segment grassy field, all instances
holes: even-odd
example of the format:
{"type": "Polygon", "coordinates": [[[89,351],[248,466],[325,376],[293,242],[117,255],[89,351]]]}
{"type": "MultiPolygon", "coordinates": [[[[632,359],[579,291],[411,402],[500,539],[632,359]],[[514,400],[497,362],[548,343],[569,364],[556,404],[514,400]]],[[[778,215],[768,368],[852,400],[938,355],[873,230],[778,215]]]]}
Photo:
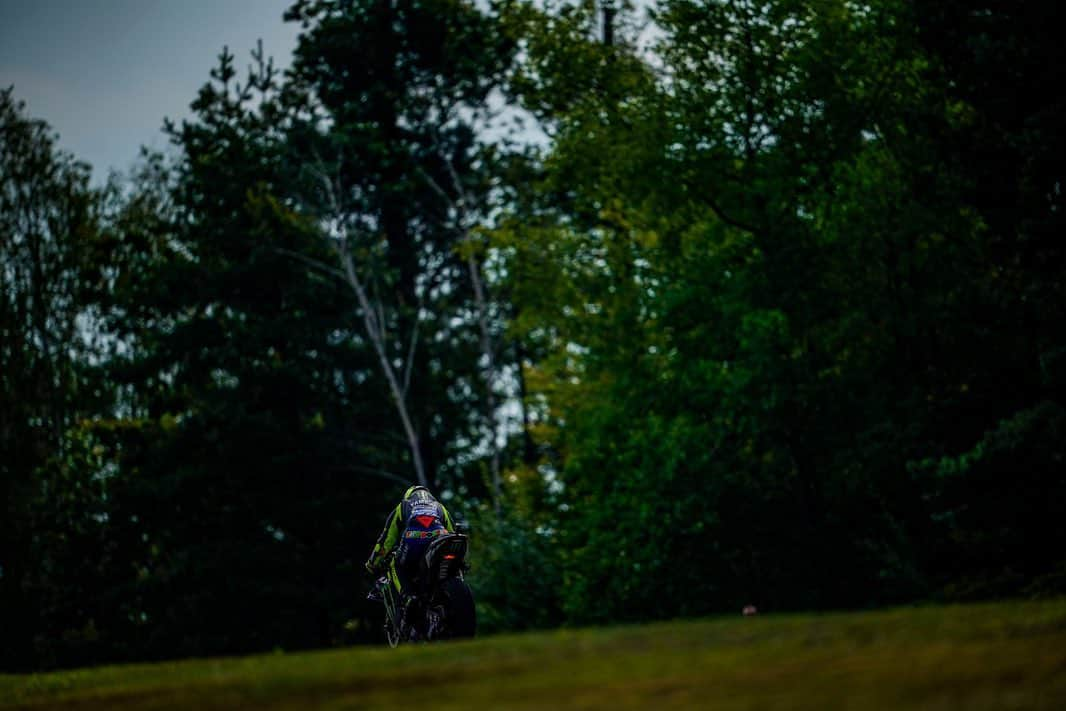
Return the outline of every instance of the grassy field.
{"type": "Polygon", "coordinates": [[[37,675],[0,677],[0,708],[131,709],[520,709],[657,709],[700,708],[731,710],[933,709],[1066,709],[1066,600],[1056,601],[903,609],[865,613],[716,619],[603,629],[562,631],[397,649],[356,648],[321,652],[108,667],[37,675]]]}

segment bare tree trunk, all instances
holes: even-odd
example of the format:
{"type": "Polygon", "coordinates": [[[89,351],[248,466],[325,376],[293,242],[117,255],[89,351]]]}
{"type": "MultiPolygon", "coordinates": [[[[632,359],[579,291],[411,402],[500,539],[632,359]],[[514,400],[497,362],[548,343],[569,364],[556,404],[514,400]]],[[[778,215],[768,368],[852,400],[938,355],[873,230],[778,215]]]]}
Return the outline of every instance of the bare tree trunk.
{"type": "MultiPolygon", "coordinates": [[[[402,422],[410,450],[419,485],[429,486],[422,457],[419,438],[407,405],[406,388],[401,385],[394,368],[388,357],[385,328],[380,310],[376,312],[369,299],[364,285],[359,277],[344,236],[337,250],[344,268],[345,279],[356,295],[362,312],[365,329],[372,343],[389,386],[392,398],[402,422]]],[[[409,357],[413,357],[414,346],[409,351],[409,357]]],[[[405,372],[409,373],[409,369],[405,368],[405,372]]],[[[415,342],[413,333],[412,344],[415,342]]]]}
{"type": "Polygon", "coordinates": [[[614,20],[616,13],[616,9],[612,0],[605,0],[602,4],[601,10],[602,12],[602,21],[603,25],[602,30],[603,35],[602,40],[603,44],[609,47],[614,45],[614,20]]]}
{"type": "Polygon", "coordinates": [[[328,238],[341,265],[338,269],[298,253],[284,252],[346,283],[356,296],[361,313],[365,332],[371,343],[385,377],[393,403],[401,420],[418,483],[423,486],[429,485],[418,433],[408,405],[407,395],[417,345],[419,309],[415,309],[415,318],[411,328],[411,338],[402,367],[402,376],[389,357],[389,337],[383,303],[379,300],[375,303],[370,297],[367,287],[360,275],[353,259],[349,243],[350,231],[348,217],[338,197],[339,189],[325,172],[324,166],[320,165],[319,177],[322,181],[330,208],[328,238]]]}
{"type": "Polygon", "coordinates": [[[423,171],[423,176],[431,187],[448,206],[455,216],[455,227],[467,252],[466,258],[468,271],[475,296],[481,355],[485,363],[482,373],[486,393],[484,403],[483,417],[488,430],[493,505],[496,516],[500,515],[502,502],[501,455],[498,441],[500,432],[500,427],[496,411],[498,406],[494,389],[498,378],[495,353],[489,318],[489,310],[479,262],[474,249],[474,237],[471,233],[472,226],[469,215],[470,206],[474,204],[464,188],[455,166],[438,144],[437,150],[451,180],[454,196],[444,189],[427,173],[423,171]]]}
{"type": "Polygon", "coordinates": [[[494,388],[496,377],[495,357],[488,317],[488,307],[485,295],[478,262],[474,254],[470,253],[467,258],[468,269],[473,287],[478,314],[481,350],[485,363],[483,374],[486,389],[484,417],[490,428],[491,473],[492,477],[493,504],[496,515],[500,516],[502,491],[500,476],[500,455],[498,442],[499,428],[496,412],[497,406],[494,388]]]}
{"type": "Polygon", "coordinates": [[[527,387],[525,373],[525,348],[522,341],[518,340],[516,344],[516,360],[518,365],[517,374],[519,389],[519,400],[522,422],[523,452],[523,462],[528,466],[535,464],[537,459],[536,450],[530,430],[530,420],[527,393],[527,387]]]}

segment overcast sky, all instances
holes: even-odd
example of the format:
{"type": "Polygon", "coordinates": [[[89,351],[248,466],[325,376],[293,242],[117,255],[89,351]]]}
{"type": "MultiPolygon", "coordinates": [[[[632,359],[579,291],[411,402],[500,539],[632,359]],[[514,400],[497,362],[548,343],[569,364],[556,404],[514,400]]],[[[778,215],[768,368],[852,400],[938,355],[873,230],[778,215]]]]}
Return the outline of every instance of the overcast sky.
{"type": "Polygon", "coordinates": [[[141,144],[163,149],[168,142],[160,130],[164,117],[179,119],[188,115],[188,107],[226,44],[244,69],[259,37],[279,68],[289,65],[298,27],[282,21],[282,14],[292,0],[0,0],[0,87],[14,86],[15,97],[26,102],[29,115],[46,120],[60,135],[60,145],[93,166],[95,181],[103,181],[111,168],[126,170],[135,159],[141,144]]]}

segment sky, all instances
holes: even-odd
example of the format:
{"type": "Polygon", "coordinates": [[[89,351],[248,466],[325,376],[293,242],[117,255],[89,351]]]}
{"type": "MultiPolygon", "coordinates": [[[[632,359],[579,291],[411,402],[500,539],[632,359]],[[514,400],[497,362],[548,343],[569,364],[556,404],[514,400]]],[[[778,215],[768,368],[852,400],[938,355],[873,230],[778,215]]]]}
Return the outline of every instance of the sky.
{"type": "Polygon", "coordinates": [[[141,145],[163,150],[169,144],[161,129],[165,117],[177,120],[189,116],[188,106],[207,79],[223,46],[228,46],[241,69],[251,62],[250,52],[261,38],[265,51],[281,69],[289,65],[299,27],[282,21],[282,15],[292,0],[0,0],[0,88],[14,86],[15,98],[26,102],[28,115],[46,120],[60,136],[59,146],[92,165],[95,183],[103,182],[111,169],[127,171],[136,159],[141,145]]]}

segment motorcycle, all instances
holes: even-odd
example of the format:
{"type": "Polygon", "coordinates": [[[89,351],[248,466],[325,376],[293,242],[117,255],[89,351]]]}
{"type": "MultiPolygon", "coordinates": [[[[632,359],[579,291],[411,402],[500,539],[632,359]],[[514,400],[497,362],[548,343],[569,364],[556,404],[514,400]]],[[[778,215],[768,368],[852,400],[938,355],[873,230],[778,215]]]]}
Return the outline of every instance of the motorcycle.
{"type": "Polygon", "coordinates": [[[448,534],[435,539],[428,547],[420,560],[418,574],[401,597],[387,576],[380,578],[368,598],[380,600],[385,608],[385,636],[390,647],[395,647],[402,642],[429,641],[474,637],[476,630],[476,613],[472,594],[464,579],[464,573],[470,569],[466,559],[468,548],[468,537],[462,534],[448,534]]]}

